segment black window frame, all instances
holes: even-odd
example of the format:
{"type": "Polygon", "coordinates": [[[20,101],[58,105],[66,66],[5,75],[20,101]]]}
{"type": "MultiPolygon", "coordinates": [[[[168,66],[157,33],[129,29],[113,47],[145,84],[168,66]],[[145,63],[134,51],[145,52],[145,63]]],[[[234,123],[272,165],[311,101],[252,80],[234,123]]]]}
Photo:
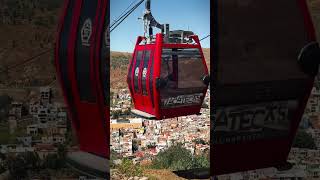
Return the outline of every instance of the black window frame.
{"type": "Polygon", "coordinates": [[[148,95],[147,84],[147,78],[149,71],[149,62],[151,55],[151,50],[144,50],[143,55],[144,53],[143,58],[143,64],[141,76],[141,82],[142,90],[142,94],[146,96],[148,95]],[[143,72],[146,67],[146,74],[144,78],[143,73],[143,72]]]}
{"type": "Polygon", "coordinates": [[[150,95],[152,106],[153,107],[154,107],[154,103],[153,90],[153,78],[154,68],[153,70],[154,64],[154,52],[155,51],[151,50],[150,58],[151,64],[150,62],[149,73],[148,71],[149,75],[149,87],[150,95]]]}
{"type": "Polygon", "coordinates": [[[134,86],[133,88],[135,93],[139,93],[140,89],[139,83],[139,79],[140,69],[141,61],[143,57],[143,50],[137,50],[137,53],[135,59],[135,63],[134,67],[135,66],[133,70],[133,86],[134,86]],[[138,72],[137,76],[135,73],[137,72],[135,72],[138,67],[138,72]]]}

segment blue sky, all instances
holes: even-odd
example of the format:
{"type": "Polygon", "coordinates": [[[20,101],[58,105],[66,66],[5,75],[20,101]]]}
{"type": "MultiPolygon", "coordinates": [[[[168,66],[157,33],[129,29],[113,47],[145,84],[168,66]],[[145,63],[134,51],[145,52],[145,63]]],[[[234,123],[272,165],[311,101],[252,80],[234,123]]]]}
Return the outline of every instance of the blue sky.
{"type": "MultiPolygon", "coordinates": [[[[151,0],[151,7],[152,13],[155,18],[159,23],[164,24],[170,24],[170,30],[176,30],[180,29],[193,31],[194,33],[198,35],[200,39],[210,34],[210,0],[151,0]]],[[[145,5],[144,1],[135,11],[120,24],[117,28],[112,31],[110,35],[110,39],[111,51],[132,52],[134,48],[135,42],[138,35],[143,35],[143,25],[142,21],[137,18],[142,17],[145,5]]],[[[110,0],[110,24],[133,2],[137,2],[140,0],[110,0]]],[[[200,42],[203,48],[210,48],[210,37],[200,42]]],[[[154,28],[154,34],[155,34],[160,31],[156,28],[154,28]]]]}

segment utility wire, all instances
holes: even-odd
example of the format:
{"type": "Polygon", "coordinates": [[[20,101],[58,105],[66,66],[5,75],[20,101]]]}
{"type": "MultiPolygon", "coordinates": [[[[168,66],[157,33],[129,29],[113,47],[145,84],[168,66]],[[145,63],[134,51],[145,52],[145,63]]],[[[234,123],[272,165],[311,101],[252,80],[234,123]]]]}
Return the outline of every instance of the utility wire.
{"type": "Polygon", "coordinates": [[[112,27],[118,22],[125,16],[134,9],[135,9],[135,7],[140,5],[144,0],[135,0],[137,1],[133,1],[120,15],[113,21],[113,23],[109,26],[112,27]],[[132,6],[135,2],[135,5],[132,7],[132,6]],[[130,8],[131,6],[131,9],[128,8],[130,8]]]}
{"type": "Polygon", "coordinates": [[[127,12],[122,16],[121,16],[119,20],[116,21],[118,22],[112,25],[114,26],[110,28],[113,28],[109,31],[111,32],[112,31],[119,25],[133,12],[144,0],[140,0],[140,2],[139,2],[127,12]]]}
{"type": "Polygon", "coordinates": [[[0,71],[0,73],[11,70],[12,69],[20,66],[29,62],[33,61],[37,58],[45,54],[46,54],[52,50],[54,49],[51,48],[46,50],[45,50],[41,52],[38,54],[26,59],[19,63],[17,63],[13,65],[10,66],[5,70],[0,71]]]}
{"type": "Polygon", "coordinates": [[[120,20],[115,20],[118,22],[114,24],[113,25],[113,26],[110,31],[110,33],[125,20],[137,7],[139,7],[144,0],[141,0],[127,12],[122,16],[118,19],[120,20]]]}
{"type": "MultiPolygon", "coordinates": [[[[127,12],[126,12],[133,4],[137,2],[138,1],[134,1],[119,15],[118,19],[116,19],[110,27],[110,28],[113,27],[113,28],[109,31],[111,32],[113,30],[120,24],[141,4],[144,0],[140,0],[140,1],[127,12]],[[115,26],[114,28],[113,26],[115,26]]],[[[34,61],[37,58],[45,54],[46,54],[52,50],[54,50],[51,48],[46,50],[45,50],[41,52],[38,54],[26,59],[19,63],[17,63],[8,67],[8,68],[4,70],[0,70],[0,73],[11,70],[12,69],[27,63],[30,62],[34,61]]]]}
{"type": "Polygon", "coordinates": [[[201,41],[209,37],[210,35],[210,34],[201,39],[198,41],[201,41]]]}
{"type": "Polygon", "coordinates": [[[120,17],[123,16],[123,15],[133,4],[137,2],[138,1],[132,1],[132,3],[119,15],[112,23],[110,27],[112,27],[115,23],[119,21],[120,17]]]}

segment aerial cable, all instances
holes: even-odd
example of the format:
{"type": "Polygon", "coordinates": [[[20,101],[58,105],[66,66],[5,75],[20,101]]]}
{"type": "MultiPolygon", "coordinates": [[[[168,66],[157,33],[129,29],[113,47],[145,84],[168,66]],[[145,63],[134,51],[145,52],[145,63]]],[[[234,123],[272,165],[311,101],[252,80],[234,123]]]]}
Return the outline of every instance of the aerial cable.
{"type": "Polygon", "coordinates": [[[210,34],[201,39],[198,41],[201,41],[209,37],[210,35],[210,34]]]}
{"type": "Polygon", "coordinates": [[[117,22],[120,18],[120,17],[124,15],[124,14],[132,5],[138,1],[138,0],[134,1],[132,1],[130,5],[116,18],[115,19],[112,23],[111,27],[112,25],[113,27],[113,24],[117,22]]]}
{"type": "Polygon", "coordinates": [[[110,32],[111,32],[119,25],[134,11],[144,0],[142,0],[133,7],[126,13],[121,17],[119,18],[121,19],[117,20],[117,23],[114,27],[114,23],[113,26],[111,28],[110,32]]]}
{"type": "Polygon", "coordinates": [[[35,59],[45,54],[46,54],[52,50],[54,49],[51,48],[46,50],[45,50],[36,55],[33,56],[26,59],[22,62],[14,64],[15,65],[12,65],[5,70],[0,71],[0,73],[4,72],[8,70],[8,71],[19,66],[27,63],[30,62],[34,61],[35,59]]]}
{"type": "Polygon", "coordinates": [[[120,17],[124,15],[124,14],[132,5],[138,1],[139,0],[135,1],[132,1],[132,3],[118,16],[112,23],[110,27],[111,27],[120,20],[120,17]]]}
{"type": "Polygon", "coordinates": [[[139,2],[126,13],[122,16],[121,16],[119,20],[115,20],[118,22],[116,23],[114,23],[111,28],[110,32],[111,32],[125,20],[135,9],[141,5],[144,0],[140,0],[139,2]]]}

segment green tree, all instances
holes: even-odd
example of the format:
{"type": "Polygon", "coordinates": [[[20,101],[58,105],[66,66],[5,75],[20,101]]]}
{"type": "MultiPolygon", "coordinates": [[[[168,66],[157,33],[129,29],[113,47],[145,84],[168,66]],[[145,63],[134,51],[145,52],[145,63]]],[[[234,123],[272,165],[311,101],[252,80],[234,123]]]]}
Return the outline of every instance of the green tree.
{"type": "Polygon", "coordinates": [[[134,153],[139,150],[139,141],[137,139],[133,139],[132,142],[132,149],[133,153],[134,153]]]}
{"type": "Polygon", "coordinates": [[[22,157],[28,166],[29,169],[36,170],[40,168],[41,162],[41,161],[37,153],[33,152],[27,152],[20,155],[22,156],[22,157]]]}
{"type": "Polygon", "coordinates": [[[28,172],[28,165],[27,163],[21,155],[17,155],[19,156],[11,156],[7,158],[7,162],[9,173],[10,171],[10,176],[14,179],[23,179],[27,178],[28,172]]]}
{"type": "Polygon", "coordinates": [[[157,143],[153,142],[147,145],[148,150],[149,149],[157,147],[156,146],[156,144],[157,143]]]}
{"type": "Polygon", "coordinates": [[[12,102],[12,98],[7,95],[4,95],[0,96],[0,121],[6,119],[8,115],[9,110],[11,102],[12,102]]]}
{"type": "Polygon", "coordinates": [[[303,130],[299,130],[297,133],[293,143],[293,147],[302,148],[312,149],[316,149],[316,146],[314,140],[311,135],[307,133],[307,132],[303,130]]]}
{"type": "Polygon", "coordinates": [[[3,108],[4,108],[10,105],[10,104],[12,100],[12,98],[7,95],[1,95],[0,98],[0,109],[3,108]]]}
{"type": "Polygon", "coordinates": [[[66,146],[63,144],[59,144],[57,154],[50,154],[45,158],[44,163],[44,167],[51,169],[60,169],[65,167],[65,163],[67,154],[66,146]]]}
{"type": "Polygon", "coordinates": [[[115,111],[114,111],[110,114],[112,115],[114,119],[118,119],[120,117],[121,113],[121,111],[117,110],[115,111]]]}
{"type": "Polygon", "coordinates": [[[131,113],[131,108],[126,109],[123,113],[123,115],[130,115],[131,113]]]}
{"type": "Polygon", "coordinates": [[[65,161],[67,154],[67,150],[65,145],[64,144],[60,144],[58,145],[58,149],[57,153],[58,157],[61,161],[65,161]]]}
{"type": "Polygon", "coordinates": [[[110,167],[113,168],[115,167],[115,163],[114,165],[113,161],[121,158],[116,151],[112,149],[110,152],[110,167]]]}
{"type": "Polygon", "coordinates": [[[4,154],[0,152],[0,158],[1,160],[5,160],[6,158],[5,154],[4,154]]]}
{"type": "Polygon", "coordinates": [[[0,174],[6,171],[7,169],[6,170],[6,165],[5,161],[6,159],[6,155],[2,153],[0,153],[0,161],[1,159],[2,163],[0,163],[0,174]]]}
{"type": "Polygon", "coordinates": [[[0,83],[5,84],[6,84],[9,77],[9,66],[7,65],[2,65],[2,67],[0,69],[0,83]]]}
{"type": "Polygon", "coordinates": [[[193,161],[193,167],[191,168],[209,168],[210,166],[210,162],[208,158],[209,157],[207,157],[204,155],[198,155],[200,156],[195,156],[194,160],[193,161]]]}
{"type": "Polygon", "coordinates": [[[59,159],[57,154],[50,154],[48,155],[47,155],[44,161],[44,166],[45,168],[54,169],[56,170],[60,168],[61,167],[60,160],[61,159],[59,159]]]}
{"type": "Polygon", "coordinates": [[[183,146],[181,143],[178,143],[159,153],[153,161],[152,163],[152,167],[159,169],[183,170],[190,169],[193,167],[193,158],[191,152],[185,148],[183,146]]]}
{"type": "Polygon", "coordinates": [[[126,158],[125,157],[122,161],[121,165],[119,165],[118,170],[119,170],[121,174],[125,174],[125,175],[130,177],[135,176],[141,176],[143,174],[143,170],[141,166],[138,164],[133,164],[132,160],[126,158]]]}
{"type": "Polygon", "coordinates": [[[48,169],[44,169],[39,172],[39,177],[44,180],[50,180],[51,178],[50,179],[51,175],[50,170],[48,169]]]}
{"type": "Polygon", "coordinates": [[[196,138],[198,139],[194,139],[193,142],[195,142],[197,144],[202,144],[204,145],[209,144],[202,139],[200,138],[196,138]]]}
{"type": "Polygon", "coordinates": [[[178,143],[159,153],[153,161],[151,167],[158,169],[169,169],[174,171],[181,170],[185,170],[199,168],[210,168],[209,157],[205,155],[201,155],[193,156],[189,150],[183,147],[182,143],[178,143]]]}

